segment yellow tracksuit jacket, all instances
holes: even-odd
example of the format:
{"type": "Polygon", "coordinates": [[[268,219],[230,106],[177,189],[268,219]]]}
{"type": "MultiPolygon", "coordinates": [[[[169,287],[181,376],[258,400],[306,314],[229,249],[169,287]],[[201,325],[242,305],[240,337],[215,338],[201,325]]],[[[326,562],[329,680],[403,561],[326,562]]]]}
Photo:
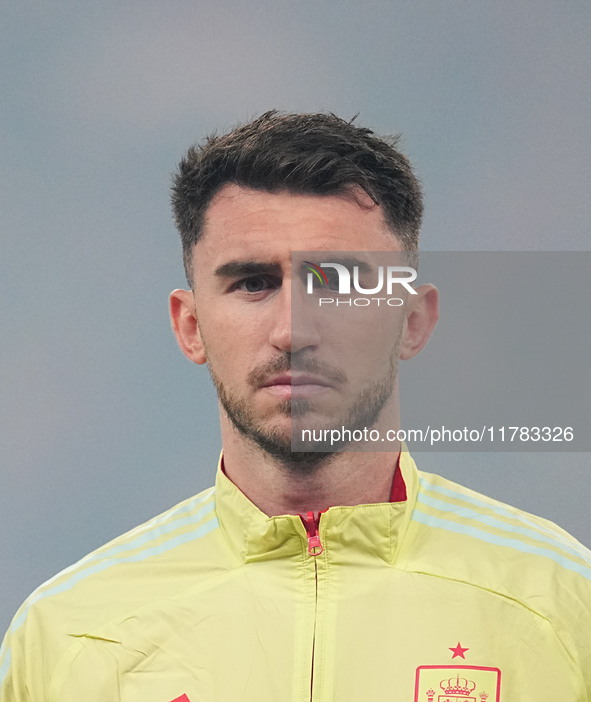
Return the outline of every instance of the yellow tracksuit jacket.
{"type": "Polygon", "coordinates": [[[387,702],[591,702],[591,553],[555,525],[501,504],[434,475],[419,473],[407,452],[402,454],[400,466],[408,494],[405,502],[331,508],[320,516],[318,534],[297,515],[266,517],[218,470],[215,486],[101,548],[41,586],[18,611],[0,653],[0,702],[387,702]]]}

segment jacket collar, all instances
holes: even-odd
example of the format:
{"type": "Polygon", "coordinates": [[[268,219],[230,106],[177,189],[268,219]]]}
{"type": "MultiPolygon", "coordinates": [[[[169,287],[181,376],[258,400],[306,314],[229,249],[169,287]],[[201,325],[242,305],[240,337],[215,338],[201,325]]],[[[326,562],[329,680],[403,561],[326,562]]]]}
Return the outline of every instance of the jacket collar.
{"type": "MultiPolygon", "coordinates": [[[[372,560],[378,558],[392,564],[395,560],[408,525],[418,490],[418,477],[416,465],[404,446],[400,456],[399,468],[406,490],[407,501],[331,507],[321,515],[319,523],[319,534],[323,549],[323,556],[333,562],[354,562],[358,564],[365,559],[372,560]]],[[[235,554],[243,562],[265,561],[283,558],[314,558],[308,554],[308,536],[300,515],[281,515],[269,517],[259,510],[221,470],[221,456],[216,477],[216,510],[222,532],[235,554]]]]}

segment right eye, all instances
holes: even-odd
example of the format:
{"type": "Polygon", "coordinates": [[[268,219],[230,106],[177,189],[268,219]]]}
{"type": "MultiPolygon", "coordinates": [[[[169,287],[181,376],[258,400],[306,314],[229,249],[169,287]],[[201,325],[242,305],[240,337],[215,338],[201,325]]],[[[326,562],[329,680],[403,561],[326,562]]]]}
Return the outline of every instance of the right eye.
{"type": "Polygon", "coordinates": [[[263,275],[258,275],[256,276],[250,276],[236,283],[235,288],[243,292],[250,294],[257,294],[274,288],[276,283],[267,276],[263,275]]]}

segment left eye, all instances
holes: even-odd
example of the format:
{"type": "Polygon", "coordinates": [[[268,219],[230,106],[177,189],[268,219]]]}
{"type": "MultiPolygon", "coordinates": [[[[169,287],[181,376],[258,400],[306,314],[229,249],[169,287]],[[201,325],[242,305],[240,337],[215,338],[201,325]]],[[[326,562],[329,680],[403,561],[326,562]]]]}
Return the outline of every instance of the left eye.
{"type": "Polygon", "coordinates": [[[334,291],[339,290],[339,276],[335,270],[327,270],[325,272],[327,276],[329,290],[334,291]]]}
{"type": "Polygon", "coordinates": [[[247,278],[238,284],[238,288],[243,291],[249,293],[256,293],[261,292],[270,288],[272,283],[265,277],[261,276],[247,278]]]}

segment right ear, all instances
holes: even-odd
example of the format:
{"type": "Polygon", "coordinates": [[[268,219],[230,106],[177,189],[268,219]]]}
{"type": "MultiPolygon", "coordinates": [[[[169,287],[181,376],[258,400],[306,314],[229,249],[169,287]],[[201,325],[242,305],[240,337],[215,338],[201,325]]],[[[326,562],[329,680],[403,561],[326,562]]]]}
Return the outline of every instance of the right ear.
{"type": "Polygon", "coordinates": [[[197,364],[204,364],[207,359],[196,315],[194,296],[192,291],[177,289],[170,294],[170,312],[172,327],[178,343],[181,349],[187,358],[197,364]]]}

